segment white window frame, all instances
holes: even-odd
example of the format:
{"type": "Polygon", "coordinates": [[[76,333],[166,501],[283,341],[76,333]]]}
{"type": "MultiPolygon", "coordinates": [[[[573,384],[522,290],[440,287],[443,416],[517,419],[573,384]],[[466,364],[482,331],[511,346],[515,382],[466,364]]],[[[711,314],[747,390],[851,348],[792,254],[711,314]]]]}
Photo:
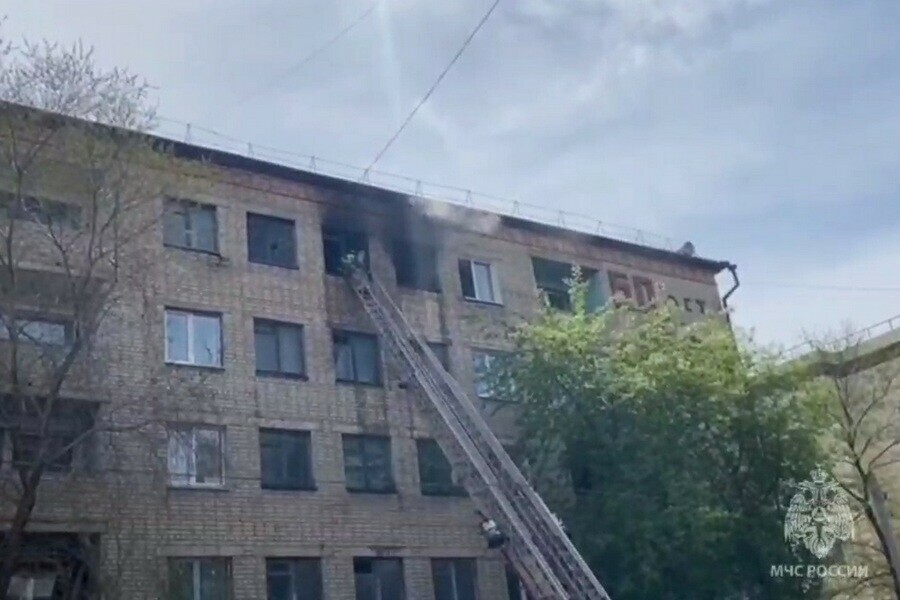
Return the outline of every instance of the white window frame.
{"type": "Polygon", "coordinates": [[[209,368],[219,368],[223,366],[223,330],[221,313],[188,310],[175,308],[165,308],[164,323],[165,362],[171,364],[188,365],[209,368]],[[217,320],[219,332],[217,359],[216,364],[208,364],[198,363],[194,354],[195,321],[198,317],[217,320]],[[176,360],[169,356],[168,329],[168,319],[169,315],[184,315],[187,319],[187,360],[176,360]]]}
{"type": "Polygon", "coordinates": [[[167,466],[170,485],[178,487],[221,488],[225,486],[226,478],[225,443],[226,443],[224,427],[209,425],[183,424],[173,424],[169,427],[167,443],[167,466]],[[220,454],[219,458],[220,464],[221,480],[217,482],[198,482],[196,478],[197,450],[197,430],[215,431],[218,435],[220,454]],[[188,430],[190,432],[191,452],[194,465],[193,473],[187,473],[187,480],[184,479],[185,475],[171,472],[171,454],[173,437],[179,434],[186,438],[188,430]]]}
{"type": "Polygon", "coordinates": [[[503,304],[499,281],[498,270],[495,262],[483,259],[463,258],[468,263],[470,276],[472,279],[472,286],[474,293],[474,297],[464,296],[467,300],[496,304],[503,304]],[[475,269],[476,264],[486,267],[488,272],[491,298],[479,297],[479,287],[476,280],[475,269]]]}
{"type": "MultiPolygon", "coordinates": [[[[191,566],[192,582],[193,600],[204,600],[201,594],[202,590],[202,585],[201,562],[204,560],[221,560],[225,566],[226,570],[226,575],[229,579],[225,584],[229,586],[233,585],[230,579],[232,577],[231,566],[228,559],[224,557],[213,556],[211,557],[177,558],[182,561],[190,562],[191,566]]],[[[233,587],[227,597],[231,598],[233,594],[233,587]]]]}

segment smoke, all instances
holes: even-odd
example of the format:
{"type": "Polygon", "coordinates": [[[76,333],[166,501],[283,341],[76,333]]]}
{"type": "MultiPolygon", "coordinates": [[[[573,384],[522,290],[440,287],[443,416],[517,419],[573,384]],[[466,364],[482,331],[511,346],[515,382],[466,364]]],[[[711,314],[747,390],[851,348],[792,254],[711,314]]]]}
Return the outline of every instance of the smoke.
{"type": "Polygon", "coordinates": [[[409,202],[414,211],[429,218],[455,227],[488,235],[494,234],[500,228],[501,220],[499,215],[475,209],[454,205],[449,203],[436,201],[415,197],[410,197],[409,202]]]}

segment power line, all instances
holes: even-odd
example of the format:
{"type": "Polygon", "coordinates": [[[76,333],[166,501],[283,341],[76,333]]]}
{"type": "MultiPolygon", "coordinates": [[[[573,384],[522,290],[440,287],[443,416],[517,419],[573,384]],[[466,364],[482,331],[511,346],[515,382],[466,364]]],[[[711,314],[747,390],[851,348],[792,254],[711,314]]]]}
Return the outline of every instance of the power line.
{"type": "Polygon", "coordinates": [[[395,132],[377,154],[365,170],[361,178],[365,178],[368,173],[383,156],[397,139],[422,106],[429,98],[439,85],[443,79],[460,57],[478,32],[490,17],[498,5],[500,0],[495,0],[491,6],[469,35],[464,41],[460,48],[437,78],[430,88],[413,109],[395,132]]]}
{"type": "Polygon", "coordinates": [[[749,286],[772,287],[818,290],[857,292],[900,292],[900,287],[896,286],[886,286],[882,287],[876,286],[852,286],[821,284],[814,284],[768,281],[745,281],[744,284],[749,286]]]}
{"type": "Polygon", "coordinates": [[[361,14],[353,21],[324,43],[313,50],[296,63],[273,77],[265,83],[236,101],[234,106],[239,105],[256,96],[262,91],[287,76],[297,71],[307,64],[343,37],[369,16],[379,4],[381,0],[376,0],[361,14]]]}

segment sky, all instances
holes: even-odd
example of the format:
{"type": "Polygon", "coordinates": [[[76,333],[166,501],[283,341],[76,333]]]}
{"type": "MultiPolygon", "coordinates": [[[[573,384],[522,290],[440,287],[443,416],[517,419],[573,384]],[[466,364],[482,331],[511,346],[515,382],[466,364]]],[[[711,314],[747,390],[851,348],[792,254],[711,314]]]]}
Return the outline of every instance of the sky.
{"type": "MultiPolygon", "coordinates": [[[[790,346],[808,336],[872,324],[900,314],[900,35],[900,1],[882,0],[501,0],[499,7],[376,168],[419,179],[582,214],[692,242],[701,256],[736,262],[742,284],[731,300],[735,324],[752,331],[762,343],[790,346]]],[[[128,68],[153,84],[161,125],[183,132],[183,122],[256,144],[366,167],[435,80],[493,0],[340,0],[41,0],[0,0],[5,36],[94,46],[97,63],[128,68]],[[305,58],[375,5],[374,9],[343,37],[305,62],[305,58]]],[[[721,290],[730,288],[730,278],[721,276],[721,290]]]]}

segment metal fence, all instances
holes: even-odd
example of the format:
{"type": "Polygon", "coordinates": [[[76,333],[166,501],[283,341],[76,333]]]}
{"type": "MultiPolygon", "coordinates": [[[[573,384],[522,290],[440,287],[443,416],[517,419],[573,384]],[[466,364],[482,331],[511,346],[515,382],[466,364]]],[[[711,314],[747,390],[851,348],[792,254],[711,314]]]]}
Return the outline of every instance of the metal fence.
{"type": "Polygon", "coordinates": [[[608,222],[591,216],[532,204],[520,201],[476,192],[468,189],[429,182],[403,175],[351,165],[337,161],[299,153],[238,139],[208,128],[173,119],[159,117],[159,126],[152,132],[158,136],[175,141],[183,142],[338,178],[364,183],[404,194],[480,209],[503,215],[512,216],[590,234],[598,235],[660,249],[674,251],[676,247],[673,238],[632,227],[608,222]]]}

